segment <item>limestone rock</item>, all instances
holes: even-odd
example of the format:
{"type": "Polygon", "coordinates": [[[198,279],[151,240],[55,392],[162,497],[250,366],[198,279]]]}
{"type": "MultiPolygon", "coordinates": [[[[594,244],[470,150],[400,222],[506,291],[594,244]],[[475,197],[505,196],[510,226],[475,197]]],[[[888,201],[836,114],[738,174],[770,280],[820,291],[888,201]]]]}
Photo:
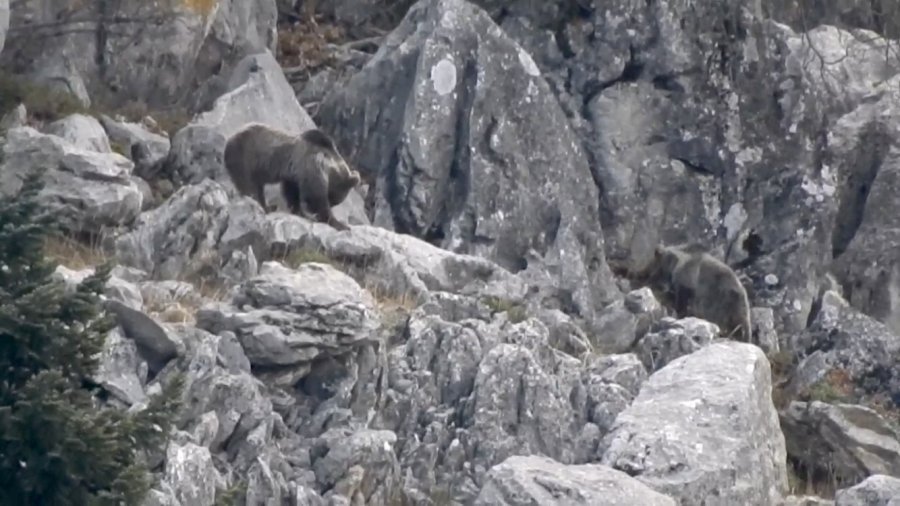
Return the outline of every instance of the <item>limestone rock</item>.
{"type": "Polygon", "coordinates": [[[674,360],[650,376],[633,403],[618,416],[610,432],[602,442],[601,463],[623,471],[686,505],[715,504],[773,504],[781,498],[787,488],[785,443],[771,396],[771,375],[768,361],[759,348],[745,343],[725,342],[712,344],[686,356],[674,360]]]}
{"type": "Polygon", "coordinates": [[[83,149],[55,135],[42,134],[29,126],[9,130],[4,148],[4,162],[0,169],[0,194],[11,195],[18,191],[26,171],[33,167],[41,167],[49,169],[44,175],[45,187],[41,193],[41,199],[58,217],[58,223],[65,230],[76,232],[82,231],[99,232],[102,227],[114,227],[131,223],[141,213],[142,195],[139,189],[129,178],[133,166],[128,159],[117,154],[83,149]]]}
{"type": "Polygon", "coordinates": [[[49,124],[45,129],[45,133],[51,134],[66,140],[78,149],[100,153],[112,153],[110,142],[104,129],[96,118],[82,114],[73,114],[49,124]]]}
{"type": "Polygon", "coordinates": [[[218,479],[218,474],[214,466],[213,461],[208,449],[191,443],[181,444],[172,441],[167,449],[166,466],[166,480],[171,486],[178,501],[182,504],[194,504],[198,506],[213,506],[215,499],[216,483],[218,479]]]}
{"type": "Polygon", "coordinates": [[[493,467],[488,474],[487,480],[474,504],[478,506],[527,506],[537,504],[544,506],[579,504],[600,504],[614,506],[644,505],[649,506],[675,506],[675,500],[657,492],[624,473],[599,464],[590,464],[575,466],[566,466],[545,457],[535,456],[514,456],[493,467]]]}
{"type": "Polygon", "coordinates": [[[863,406],[847,404],[827,404],[819,401],[805,402],[793,401],[781,416],[789,455],[803,463],[807,469],[817,469],[827,462],[827,470],[840,482],[854,482],[876,473],[900,477],[900,435],[876,412],[863,406]]]}
{"type": "Polygon", "coordinates": [[[462,0],[419,1],[386,39],[372,60],[343,86],[335,88],[322,103],[318,115],[325,131],[333,132],[341,148],[363,172],[375,178],[373,224],[433,241],[448,250],[482,256],[515,273],[538,261],[555,274],[553,299],[568,300],[580,315],[587,318],[617,296],[605,258],[597,207],[598,199],[586,156],[551,90],[529,54],[500,30],[482,9],[462,0]]]}
{"type": "Polygon", "coordinates": [[[275,49],[276,41],[275,25],[277,16],[275,0],[263,0],[237,5],[214,2],[168,2],[150,3],[139,0],[128,0],[111,4],[66,0],[57,2],[33,1],[15,3],[11,23],[16,26],[32,25],[35,29],[18,32],[16,37],[8,39],[3,57],[4,66],[13,63],[48,80],[61,78],[68,82],[69,89],[76,80],[84,98],[101,91],[115,101],[139,100],[151,107],[168,106],[177,101],[183,101],[194,83],[203,82],[248,53],[275,49]],[[61,21],[66,27],[85,22],[84,29],[55,31],[61,21]],[[97,32],[103,33],[102,46],[98,47],[97,32]]]}
{"type": "Polygon", "coordinates": [[[259,366],[289,366],[311,362],[322,354],[339,354],[370,339],[379,322],[372,298],[353,279],[328,265],[312,263],[303,264],[296,271],[273,262],[266,262],[262,267],[260,274],[241,285],[230,303],[205,307],[197,313],[198,326],[211,332],[231,331],[236,334],[252,364],[259,366]]]}
{"type": "Polygon", "coordinates": [[[835,495],[835,506],[896,506],[900,497],[900,478],[883,475],[872,475],[855,486],[837,491],[835,495]]]}

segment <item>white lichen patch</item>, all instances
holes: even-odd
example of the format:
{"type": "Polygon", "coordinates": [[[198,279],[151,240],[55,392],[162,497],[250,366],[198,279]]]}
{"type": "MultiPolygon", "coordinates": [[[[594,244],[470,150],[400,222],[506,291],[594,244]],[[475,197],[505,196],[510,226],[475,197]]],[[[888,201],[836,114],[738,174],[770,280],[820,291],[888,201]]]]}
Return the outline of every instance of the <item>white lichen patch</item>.
{"type": "Polygon", "coordinates": [[[519,61],[526,73],[532,76],[537,77],[541,75],[540,71],[533,59],[530,55],[520,47],[517,48],[518,56],[519,61]]]}
{"type": "Polygon", "coordinates": [[[441,96],[451,93],[455,88],[457,81],[457,70],[450,57],[445,57],[432,67],[430,77],[436,93],[441,96]]]}
{"type": "Polygon", "coordinates": [[[734,238],[739,233],[747,219],[748,215],[741,203],[734,203],[729,209],[723,219],[723,224],[726,229],[726,237],[730,240],[734,238]]]}

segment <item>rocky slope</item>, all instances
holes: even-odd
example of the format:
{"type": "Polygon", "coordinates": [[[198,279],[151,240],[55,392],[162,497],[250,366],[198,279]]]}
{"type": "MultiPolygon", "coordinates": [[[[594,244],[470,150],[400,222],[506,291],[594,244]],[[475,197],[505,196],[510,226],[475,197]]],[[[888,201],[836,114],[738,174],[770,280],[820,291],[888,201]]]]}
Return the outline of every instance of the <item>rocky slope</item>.
{"type": "MultiPolygon", "coordinates": [[[[0,193],[14,193],[25,170],[38,164],[49,168],[44,197],[71,236],[94,238],[97,254],[118,260],[105,302],[120,324],[109,337],[98,380],[122,409],[137,409],[177,371],[188,373],[185,410],[164,454],[154,456],[157,482],[145,505],[209,505],[235,486],[244,504],[471,504],[892,505],[900,501],[900,337],[892,192],[900,77],[894,42],[870,31],[822,25],[799,31],[738,0],[623,2],[419,0],[382,40],[373,55],[350,46],[332,47],[342,68],[312,75],[299,95],[319,103],[312,117],[300,103],[276,58],[276,13],[291,8],[273,0],[229,2],[13,2],[6,34],[7,2],[0,0],[0,65],[88,104],[98,102],[180,108],[191,113],[190,122],[168,136],[152,123],[88,111],[40,123],[19,107],[1,120],[0,193]],[[333,135],[342,152],[368,181],[334,211],[352,229],[344,232],[279,211],[266,214],[253,200],[237,196],[221,165],[225,139],[251,120],[299,133],[316,125],[333,135]],[[701,242],[739,271],[750,295],[757,335],[753,345],[720,338],[718,327],[697,318],[673,319],[651,292],[621,275],[644,264],[657,243],[701,242]]],[[[341,5],[361,14],[383,6],[384,0],[342,0],[341,5]]],[[[74,284],[88,271],[60,267],[59,278],[74,284]]]]}

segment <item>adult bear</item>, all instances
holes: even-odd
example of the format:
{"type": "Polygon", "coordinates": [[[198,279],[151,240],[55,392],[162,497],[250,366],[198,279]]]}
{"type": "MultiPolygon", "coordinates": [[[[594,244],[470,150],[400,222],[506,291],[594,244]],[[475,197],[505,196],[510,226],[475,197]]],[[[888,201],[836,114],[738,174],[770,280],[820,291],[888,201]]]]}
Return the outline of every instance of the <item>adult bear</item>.
{"type": "Polygon", "coordinates": [[[670,298],[679,317],[693,316],[707,320],[718,325],[725,336],[737,335],[745,342],[753,342],[749,301],[747,293],[733,269],[709,254],[701,251],[698,247],[657,246],[654,252],[654,257],[650,264],[642,273],[652,286],[662,289],[670,298]]]}
{"type": "Polygon", "coordinates": [[[267,210],[264,192],[265,184],[280,183],[283,195],[292,213],[309,218],[307,211],[312,213],[314,219],[326,223],[339,230],[348,230],[348,226],[335,218],[330,209],[342,202],[352,188],[359,184],[361,178],[357,171],[351,170],[328,135],[317,129],[310,129],[297,136],[255,122],[228,138],[224,153],[225,167],[236,188],[241,194],[253,197],[267,210]]]}

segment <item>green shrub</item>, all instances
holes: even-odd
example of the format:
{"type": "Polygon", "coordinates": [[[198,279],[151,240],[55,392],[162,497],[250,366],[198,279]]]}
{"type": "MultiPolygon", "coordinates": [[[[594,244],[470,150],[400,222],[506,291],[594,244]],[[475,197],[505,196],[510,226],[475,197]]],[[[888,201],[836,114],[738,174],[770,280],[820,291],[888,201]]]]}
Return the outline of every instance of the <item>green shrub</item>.
{"type": "Polygon", "coordinates": [[[63,283],[51,277],[56,265],[44,257],[43,246],[53,220],[40,206],[36,197],[42,187],[39,173],[30,174],[16,198],[0,200],[0,504],[95,505],[138,504],[150,486],[149,475],[141,457],[145,451],[163,446],[179,406],[183,379],[178,375],[164,387],[161,394],[150,398],[147,408],[134,414],[99,406],[94,395],[99,387],[91,380],[98,368],[98,356],[113,325],[112,319],[103,309],[99,298],[108,278],[110,263],[99,267],[73,290],[66,290],[63,283]]]}

